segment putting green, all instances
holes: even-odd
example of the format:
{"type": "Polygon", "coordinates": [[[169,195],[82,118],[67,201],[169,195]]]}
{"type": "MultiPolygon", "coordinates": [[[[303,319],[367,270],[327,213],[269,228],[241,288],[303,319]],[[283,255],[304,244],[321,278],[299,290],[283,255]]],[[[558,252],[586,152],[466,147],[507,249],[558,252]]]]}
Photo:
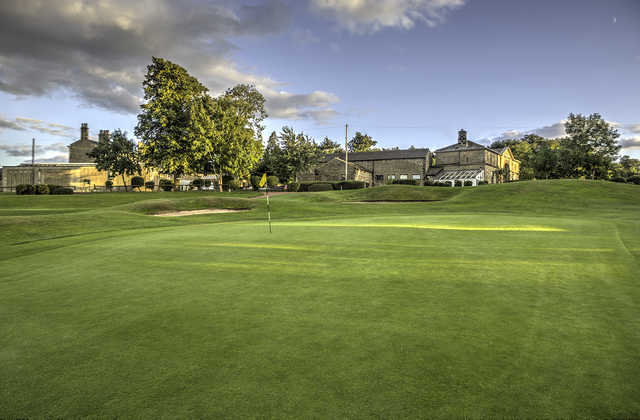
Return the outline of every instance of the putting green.
{"type": "MultiPolygon", "coordinates": [[[[341,200],[360,198],[363,192],[310,193],[273,198],[273,234],[269,234],[264,219],[264,202],[255,199],[255,209],[245,213],[156,218],[134,212],[147,207],[132,193],[133,208],[120,196],[112,206],[107,195],[91,209],[68,214],[15,216],[5,227],[5,247],[0,253],[0,337],[0,417],[30,416],[218,417],[634,417],[640,415],[640,286],[638,282],[640,188],[606,183],[581,184],[567,180],[533,185],[486,186],[464,192],[440,203],[385,204],[354,208],[341,200]],[[574,187],[578,198],[544,204],[544,213],[506,198],[536,187],[550,195],[574,187]],[[581,209],[583,188],[595,195],[581,209]],[[616,193],[603,197],[602,190],[621,187],[616,193]]],[[[13,196],[0,196],[0,207],[19,209],[13,196]]],[[[165,194],[163,200],[194,200],[191,195],[165,194]]],[[[91,198],[69,197],[85,203],[91,198]]]]}

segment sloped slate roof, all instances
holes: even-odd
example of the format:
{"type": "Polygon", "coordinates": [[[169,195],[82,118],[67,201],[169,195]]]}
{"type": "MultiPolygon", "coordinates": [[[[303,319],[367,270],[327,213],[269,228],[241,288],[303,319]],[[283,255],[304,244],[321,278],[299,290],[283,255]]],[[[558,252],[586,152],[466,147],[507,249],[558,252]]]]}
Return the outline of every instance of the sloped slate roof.
{"type": "MultiPolygon", "coordinates": [[[[348,163],[349,166],[352,166],[359,169],[360,170],[371,173],[372,172],[368,169],[363,167],[350,161],[348,163]]],[[[326,162],[322,162],[322,166],[326,165],[331,162],[331,161],[336,160],[340,162],[345,163],[344,159],[337,157],[334,156],[333,158],[326,162]]]]}
{"type": "Polygon", "coordinates": [[[75,141],[68,146],[71,146],[80,143],[84,143],[86,142],[91,143],[97,145],[98,145],[98,142],[96,141],[85,139],[80,139],[75,141]]]}
{"type": "Polygon", "coordinates": [[[492,150],[483,145],[476,143],[472,141],[468,141],[466,146],[458,143],[450,145],[440,149],[438,149],[434,152],[446,152],[450,151],[471,150],[481,150],[485,149],[492,150]]]}
{"type": "Polygon", "coordinates": [[[483,169],[468,169],[464,170],[446,171],[436,177],[436,180],[453,180],[474,179],[483,172],[483,169]]]}
{"type": "MultiPolygon", "coordinates": [[[[359,152],[350,152],[348,155],[348,161],[365,161],[382,160],[405,159],[425,158],[429,152],[429,148],[415,148],[417,149],[394,150],[359,152]]],[[[344,153],[334,154],[326,155],[326,161],[330,160],[333,158],[339,158],[344,159],[344,153]]]]}

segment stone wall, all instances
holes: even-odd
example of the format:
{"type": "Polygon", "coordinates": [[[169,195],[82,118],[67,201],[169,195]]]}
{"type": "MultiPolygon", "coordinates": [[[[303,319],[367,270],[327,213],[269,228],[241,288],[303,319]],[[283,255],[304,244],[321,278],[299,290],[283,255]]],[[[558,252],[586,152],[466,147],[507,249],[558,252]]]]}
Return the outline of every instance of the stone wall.
{"type": "Polygon", "coordinates": [[[428,167],[428,158],[426,155],[425,158],[415,159],[398,159],[380,160],[358,161],[353,161],[358,165],[370,171],[373,176],[373,185],[381,185],[386,183],[390,178],[390,176],[395,176],[395,179],[400,179],[400,175],[407,175],[408,179],[412,179],[413,175],[419,175],[421,181],[424,180],[425,174],[428,167]]]}
{"type": "Polygon", "coordinates": [[[95,160],[87,155],[96,147],[97,143],[93,141],[89,140],[80,140],[75,142],[69,146],[69,163],[91,163],[95,161],[95,160]]]}
{"type": "MultiPolygon", "coordinates": [[[[312,168],[308,170],[297,174],[297,179],[299,182],[320,181],[335,181],[344,180],[345,172],[345,161],[338,158],[334,158],[328,162],[312,168]]],[[[372,181],[372,177],[370,173],[360,167],[350,162],[347,168],[349,181],[350,180],[362,181],[371,185],[372,181]]]]}

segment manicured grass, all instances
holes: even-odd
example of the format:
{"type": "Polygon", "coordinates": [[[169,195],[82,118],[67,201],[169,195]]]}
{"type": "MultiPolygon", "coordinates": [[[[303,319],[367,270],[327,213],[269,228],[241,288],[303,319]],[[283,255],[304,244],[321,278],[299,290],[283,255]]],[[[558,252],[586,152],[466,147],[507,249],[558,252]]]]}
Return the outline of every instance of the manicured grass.
{"type": "Polygon", "coordinates": [[[247,199],[248,194],[109,194],[61,197],[19,197],[0,194],[0,338],[0,417],[234,417],[325,418],[524,417],[603,418],[640,416],[640,187],[602,182],[549,180],[459,189],[395,186],[356,191],[289,194],[272,197],[273,235],[266,230],[264,199],[247,199]],[[157,211],[211,207],[235,208],[241,204],[253,209],[249,212],[157,219],[146,214],[157,211]],[[373,200],[418,200],[443,201],[382,204],[353,202],[373,200]]]}

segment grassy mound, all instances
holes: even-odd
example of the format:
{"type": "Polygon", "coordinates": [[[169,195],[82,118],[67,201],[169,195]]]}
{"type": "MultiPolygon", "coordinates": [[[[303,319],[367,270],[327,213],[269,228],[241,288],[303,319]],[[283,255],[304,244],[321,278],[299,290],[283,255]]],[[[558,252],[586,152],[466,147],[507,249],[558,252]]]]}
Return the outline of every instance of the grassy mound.
{"type": "Polygon", "coordinates": [[[179,211],[213,209],[251,209],[256,207],[256,201],[244,198],[216,197],[193,197],[191,198],[170,198],[139,201],[125,206],[127,210],[139,213],[148,214],[155,214],[179,211]]]}
{"type": "Polygon", "coordinates": [[[425,187],[421,186],[401,185],[388,185],[364,189],[343,191],[335,196],[348,201],[396,201],[400,202],[405,201],[409,202],[414,201],[440,201],[447,200],[457,195],[462,192],[462,188],[425,187]]]}

